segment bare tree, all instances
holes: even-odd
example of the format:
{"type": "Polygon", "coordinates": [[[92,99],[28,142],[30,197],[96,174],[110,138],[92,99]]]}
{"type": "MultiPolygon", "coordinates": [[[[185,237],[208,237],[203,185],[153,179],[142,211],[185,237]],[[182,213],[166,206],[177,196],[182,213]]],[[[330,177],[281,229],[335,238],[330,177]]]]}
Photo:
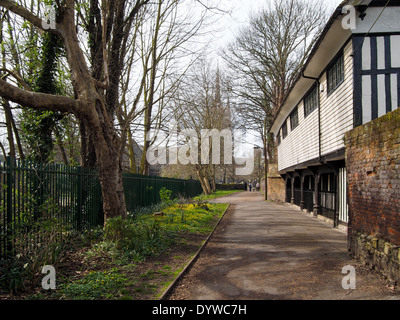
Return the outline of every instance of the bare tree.
{"type": "MultiPolygon", "coordinates": [[[[12,33],[12,27],[8,12],[2,9],[0,13],[2,17],[0,25],[0,39],[1,47],[2,65],[0,71],[0,78],[7,79],[5,78],[12,77],[22,86],[24,86],[30,90],[29,86],[24,81],[17,68],[13,70],[7,69],[6,38],[7,37],[3,34],[8,32],[9,42],[14,59],[18,59],[15,50],[15,45],[14,36],[12,33]],[[3,29],[6,27],[7,32],[3,29]]],[[[8,155],[15,158],[17,153],[16,154],[16,144],[20,158],[24,159],[24,154],[19,133],[17,127],[10,102],[6,99],[2,99],[2,104],[6,121],[5,124],[7,131],[7,136],[9,152],[8,155]]],[[[5,149],[3,150],[4,156],[6,155],[5,149]]]]}
{"type": "MultiPolygon", "coordinates": [[[[190,6],[197,4],[190,1],[174,0],[159,0],[148,5],[141,18],[142,23],[138,24],[137,35],[135,47],[137,59],[137,65],[141,66],[138,73],[140,77],[135,81],[141,85],[139,92],[143,95],[140,99],[135,99],[129,107],[130,111],[128,114],[124,113],[123,121],[127,126],[128,138],[131,130],[129,124],[136,119],[141,121],[143,149],[140,165],[140,173],[149,174],[149,164],[146,160],[146,153],[154,143],[155,139],[147,139],[148,133],[152,130],[162,130],[168,123],[171,117],[171,101],[179,87],[185,74],[190,67],[203,53],[207,43],[201,44],[200,40],[203,30],[208,28],[213,16],[207,8],[199,7],[198,11],[190,10],[190,6]],[[137,107],[137,102],[143,105],[133,115],[132,110],[137,107]]],[[[137,71],[137,67],[132,68],[137,71]]]]}
{"type": "MultiPolygon", "coordinates": [[[[224,156],[225,143],[229,146],[233,145],[227,139],[232,139],[230,128],[230,107],[227,96],[230,92],[225,86],[225,82],[221,80],[221,75],[219,69],[211,67],[205,60],[201,60],[194,67],[185,79],[185,83],[181,88],[176,96],[175,101],[178,106],[175,111],[176,120],[178,121],[180,130],[186,130],[186,134],[190,134],[186,142],[193,151],[196,158],[192,160],[192,165],[201,183],[204,194],[210,194],[216,191],[215,183],[217,171],[224,163],[229,162],[224,156]],[[227,128],[230,134],[224,137],[224,141],[220,140],[219,134],[227,128]],[[192,143],[192,139],[193,139],[202,143],[192,143]],[[214,137],[211,133],[213,132],[217,132],[214,137]],[[219,157],[214,155],[219,153],[219,157]]],[[[228,151],[232,154],[232,150],[228,151]]]]}
{"type": "MultiPolygon", "coordinates": [[[[269,161],[275,161],[276,154],[274,139],[268,133],[274,115],[284,101],[290,89],[296,80],[314,44],[326,18],[322,2],[303,0],[273,0],[271,4],[256,14],[250,17],[250,24],[241,30],[235,41],[229,45],[224,51],[223,57],[231,70],[236,76],[237,81],[233,84],[233,90],[236,96],[236,111],[244,121],[238,125],[258,132],[263,142],[264,170],[264,177],[267,182],[268,165],[269,161]]],[[[267,198],[267,191],[264,196],[267,198]]]]}

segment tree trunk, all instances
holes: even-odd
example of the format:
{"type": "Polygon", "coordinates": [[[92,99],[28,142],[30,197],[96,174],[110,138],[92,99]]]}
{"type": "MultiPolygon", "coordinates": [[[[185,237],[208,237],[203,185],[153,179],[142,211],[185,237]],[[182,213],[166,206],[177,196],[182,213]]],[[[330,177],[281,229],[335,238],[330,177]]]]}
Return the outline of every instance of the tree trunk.
{"type": "Polygon", "coordinates": [[[102,190],[104,216],[105,220],[111,218],[120,216],[124,218],[126,217],[125,195],[124,194],[121,165],[120,167],[119,159],[109,156],[107,161],[100,161],[98,168],[100,182],[102,190]]]}
{"type": "Polygon", "coordinates": [[[90,135],[88,131],[84,122],[83,121],[79,121],[79,125],[81,140],[81,146],[80,150],[81,158],[81,166],[85,167],[86,168],[92,168],[92,169],[96,168],[96,154],[94,146],[94,141],[92,137],[90,135]]]}
{"type": "Polygon", "coordinates": [[[212,194],[211,188],[208,180],[206,175],[204,173],[202,169],[203,168],[196,167],[196,172],[202,187],[203,191],[203,192],[205,195],[209,195],[212,194]]]}
{"type": "MultiPolygon", "coordinates": [[[[97,112],[91,117],[85,118],[84,123],[84,127],[86,131],[86,136],[91,140],[96,141],[95,156],[96,154],[96,166],[99,176],[102,191],[104,215],[105,221],[106,219],[119,216],[126,217],[126,210],[122,176],[122,172],[121,159],[119,149],[119,140],[114,131],[111,123],[101,118],[102,114],[100,106],[97,106],[97,112]]],[[[101,105],[98,101],[97,105],[101,105]]]]}
{"type": "Polygon", "coordinates": [[[215,181],[216,173],[216,169],[215,165],[212,165],[211,170],[211,175],[212,179],[211,180],[211,189],[212,193],[215,193],[216,191],[216,185],[215,181]]]}
{"type": "Polygon", "coordinates": [[[69,164],[68,155],[67,157],[66,151],[62,142],[62,137],[57,127],[55,125],[54,132],[56,139],[56,143],[58,146],[64,163],[68,166],[69,164]]]}
{"type": "Polygon", "coordinates": [[[20,136],[16,125],[15,122],[14,117],[11,117],[11,122],[14,134],[15,134],[15,139],[17,144],[19,157],[20,159],[24,159],[25,157],[21,142],[20,136]]]}
{"type": "Polygon", "coordinates": [[[137,173],[136,158],[134,145],[134,141],[132,135],[131,129],[129,128],[128,127],[127,131],[128,147],[127,145],[128,150],[129,164],[129,172],[135,174],[137,173]]]}
{"type": "Polygon", "coordinates": [[[9,144],[9,148],[10,150],[9,155],[14,158],[16,157],[15,147],[13,135],[12,124],[12,114],[8,99],[7,101],[5,98],[3,102],[3,107],[4,109],[6,122],[7,132],[7,137],[9,144]]]}
{"type": "Polygon", "coordinates": [[[145,135],[144,139],[144,143],[141,161],[140,169],[140,173],[143,175],[148,175],[149,173],[149,165],[147,161],[147,152],[149,149],[150,145],[150,141],[147,140],[147,135],[150,133],[151,129],[151,125],[150,121],[151,116],[148,116],[149,112],[146,108],[145,117],[145,128],[144,135],[145,135]]]}

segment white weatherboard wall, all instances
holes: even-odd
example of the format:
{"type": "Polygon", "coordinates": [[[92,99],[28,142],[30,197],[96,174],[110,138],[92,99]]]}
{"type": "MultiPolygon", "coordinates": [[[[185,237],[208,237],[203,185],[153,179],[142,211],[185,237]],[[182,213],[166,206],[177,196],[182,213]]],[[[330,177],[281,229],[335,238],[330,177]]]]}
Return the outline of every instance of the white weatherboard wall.
{"type": "MultiPolygon", "coordinates": [[[[344,133],[353,129],[353,73],[352,40],[343,48],[345,73],[343,83],[331,93],[328,96],[327,87],[326,72],[324,72],[320,79],[320,97],[321,119],[321,154],[322,156],[344,148],[344,133]]],[[[278,147],[278,167],[279,171],[289,168],[319,157],[319,138],[318,109],[316,109],[305,118],[303,100],[298,105],[299,125],[292,132],[290,126],[290,118],[287,119],[288,134],[285,139],[281,139],[281,143],[278,147]]],[[[305,90],[303,96],[308,92],[305,90]]],[[[303,97],[299,95],[299,100],[303,97]]]]}
{"type": "Polygon", "coordinates": [[[320,93],[321,113],[321,152],[322,156],[344,148],[344,133],[354,128],[353,127],[354,122],[353,115],[353,59],[352,55],[353,51],[352,46],[352,41],[350,41],[343,50],[344,56],[344,71],[345,71],[343,83],[330,94],[328,96],[327,88],[326,71],[323,75],[320,81],[323,92],[320,93]]]}
{"type": "Polygon", "coordinates": [[[298,106],[298,116],[299,124],[292,132],[290,126],[290,120],[287,118],[288,136],[284,139],[282,139],[281,143],[278,147],[278,170],[280,171],[308,160],[316,158],[319,154],[318,131],[318,109],[315,110],[304,119],[304,105],[302,100],[298,106]]]}

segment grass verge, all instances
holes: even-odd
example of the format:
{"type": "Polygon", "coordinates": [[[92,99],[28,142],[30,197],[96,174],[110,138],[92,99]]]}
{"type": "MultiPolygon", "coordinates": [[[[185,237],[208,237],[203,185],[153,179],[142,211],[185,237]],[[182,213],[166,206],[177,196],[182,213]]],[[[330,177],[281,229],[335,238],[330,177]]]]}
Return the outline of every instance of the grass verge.
{"type": "Polygon", "coordinates": [[[208,196],[203,195],[193,198],[195,200],[203,200],[207,201],[215,199],[221,197],[229,195],[240,192],[242,192],[242,190],[217,190],[216,192],[210,195],[206,195],[208,196]]]}
{"type": "MultiPolygon", "coordinates": [[[[55,266],[56,270],[56,290],[44,290],[41,286],[42,275],[36,282],[24,287],[18,294],[0,293],[0,299],[16,299],[43,300],[47,299],[68,300],[148,300],[157,299],[193,257],[212,231],[228,206],[227,204],[219,204],[207,202],[208,198],[201,197],[191,200],[169,202],[161,206],[157,206],[150,210],[140,210],[132,214],[126,219],[116,218],[108,220],[104,228],[88,232],[69,241],[68,248],[55,266]]],[[[226,195],[230,193],[224,191],[219,193],[214,197],[226,195]]]]}

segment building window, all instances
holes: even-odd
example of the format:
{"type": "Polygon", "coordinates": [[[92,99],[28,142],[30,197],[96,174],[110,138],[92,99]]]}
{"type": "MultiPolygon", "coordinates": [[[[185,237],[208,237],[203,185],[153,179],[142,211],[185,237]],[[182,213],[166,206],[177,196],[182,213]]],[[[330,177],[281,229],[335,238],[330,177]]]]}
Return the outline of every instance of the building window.
{"type": "Polygon", "coordinates": [[[304,99],[304,113],[306,118],[312,111],[313,111],[318,107],[319,103],[318,87],[319,86],[315,85],[304,99]]]}
{"type": "Polygon", "coordinates": [[[341,82],[342,84],[344,80],[344,56],[342,51],[339,56],[336,58],[327,71],[327,86],[328,94],[332,93],[336,88],[340,86],[341,82]]]}
{"type": "Polygon", "coordinates": [[[285,139],[288,133],[287,126],[287,122],[286,119],[283,125],[281,131],[282,129],[282,138],[285,139]]]}
{"type": "Polygon", "coordinates": [[[277,142],[279,146],[281,143],[281,138],[280,131],[282,130],[279,130],[277,136],[277,142]]]}
{"type": "Polygon", "coordinates": [[[322,174],[320,180],[320,191],[325,192],[335,192],[336,190],[336,183],[334,177],[334,175],[330,173],[331,174],[322,174]]]}
{"type": "Polygon", "coordinates": [[[295,109],[294,109],[290,115],[290,119],[291,129],[292,131],[297,127],[299,123],[298,118],[298,108],[297,105],[295,109]]]}

